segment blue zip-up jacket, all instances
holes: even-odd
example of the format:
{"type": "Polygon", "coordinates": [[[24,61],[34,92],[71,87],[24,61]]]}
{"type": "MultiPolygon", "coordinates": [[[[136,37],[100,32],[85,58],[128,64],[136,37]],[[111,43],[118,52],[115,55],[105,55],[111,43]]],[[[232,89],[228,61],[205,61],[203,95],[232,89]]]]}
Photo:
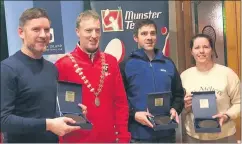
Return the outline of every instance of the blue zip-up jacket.
{"type": "Polygon", "coordinates": [[[168,136],[176,134],[174,129],[162,131],[154,131],[153,129],[143,125],[137,122],[134,118],[135,112],[140,111],[147,111],[147,94],[157,92],[172,91],[171,104],[171,108],[177,109],[176,110],[179,115],[183,109],[184,103],[184,93],[183,88],[181,82],[180,76],[172,60],[166,57],[157,49],[155,49],[155,57],[151,62],[149,59],[144,50],[145,49],[139,49],[133,52],[132,52],[129,58],[121,63],[120,67],[123,78],[124,83],[128,98],[129,104],[130,113],[129,126],[129,130],[131,133],[132,138],[146,140],[159,138],[168,136]]]}

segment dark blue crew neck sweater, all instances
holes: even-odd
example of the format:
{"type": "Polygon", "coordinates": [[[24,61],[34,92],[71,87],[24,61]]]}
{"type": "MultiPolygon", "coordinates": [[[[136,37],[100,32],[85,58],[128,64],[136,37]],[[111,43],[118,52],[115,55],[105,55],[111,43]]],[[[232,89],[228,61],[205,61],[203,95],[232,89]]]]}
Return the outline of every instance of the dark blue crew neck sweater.
{"type": "Polygon", "coordinates": [[[26,55],[20,51],[18,51],[13,55],[6,59],[1,62],[1,130],[4,134],[4,142],[13,143],[11,142],[24,143],[53,143],[58,142],[58,137],[51,132],[46,132],[46,118],[54,118],[56,113],[56,98],[57,76],[57,70],[53,64],[43,58],[39,59],[34,59],[26,55]]]}

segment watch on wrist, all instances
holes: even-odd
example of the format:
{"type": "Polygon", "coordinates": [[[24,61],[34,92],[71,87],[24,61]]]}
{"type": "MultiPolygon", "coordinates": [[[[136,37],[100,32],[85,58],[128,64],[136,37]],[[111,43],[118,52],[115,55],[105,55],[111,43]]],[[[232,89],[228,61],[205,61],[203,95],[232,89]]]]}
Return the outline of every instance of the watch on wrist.
{"type": "Polygon", "coordinates": [[[224,114],[226,117],[227,115],[227,120],[224,122],[228,122],[230,120],[230,116],[228,114],[224,114]]]}

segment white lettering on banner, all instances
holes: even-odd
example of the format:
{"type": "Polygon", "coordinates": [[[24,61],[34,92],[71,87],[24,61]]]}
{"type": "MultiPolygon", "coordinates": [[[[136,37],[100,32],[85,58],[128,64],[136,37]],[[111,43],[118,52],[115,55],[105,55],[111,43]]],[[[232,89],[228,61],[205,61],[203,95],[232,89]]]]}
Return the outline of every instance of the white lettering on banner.
{"type": "Polygon", "coordinates": [[[161,12],[153,12],[150,10],[149,12],[141,13],[136,13],[132,11],[126,11],[125,16],[125,21],[124,21],[126,24],[126,29],[133,29],[135,24],[134,21],[134,20],[143,19],[157,19],[161,16],[159,15],[163,13],[161,12]]]}
{"type": "Polygon", "coordinates": [[[125,21],[126,23],[126,29],[134,29],[134,27],[135,23],[132,21],[125,21]]]}
{"type": "Polygon", "coordinates": [[[125,20],[129,20],[144,19],[148,19],[146,18],[151,19],[155,19],[159,18],[159,17],[162,12],[153,12],[150,10],[149,12],[145,13],[135,13],[132,11],[126,11],[125,18],[125,20]]]}
{"type": "Polygon", "coordinates": [[[133,11],[125,11],[125,15],[123,17],[123,13],[121,7],[117,7],[119,8],[115,10],[105,9],[107,10],[101,10],[103,32],[112,32],[123,31],[123,24],[126,23],[126,29],[134,29],[135,24],[134,21],[134,20],[143,19],[157,19],[161,17],[162,12],[153,12],[150,10],[147,12],[137,12],[137,13],[133,11]]]}

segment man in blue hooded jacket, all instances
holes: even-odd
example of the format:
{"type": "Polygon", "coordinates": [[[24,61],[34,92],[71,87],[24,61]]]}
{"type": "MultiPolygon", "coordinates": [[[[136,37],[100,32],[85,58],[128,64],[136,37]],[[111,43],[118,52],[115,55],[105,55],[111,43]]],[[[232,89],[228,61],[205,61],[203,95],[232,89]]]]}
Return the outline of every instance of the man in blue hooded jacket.
{"type": "Polygon", "coordinates": [[[120,64],[121,71],[127,94],[129,103],[130,116],[129,121],[129,129],[132,138],[131,142],[139,143],[146,143],[144,142],[153,143],[176,143],[175,129],[156,131],[152,129],[153,126],[147,117],[152,116],[147,110],[147,93],[160,92],[171,91],[172,95],[171,100],[171,106],[170,113],[172,118],[179,122],[179,118],[178,116],[181,112],[183,108],[184,104],[183,100],[184,96],[183,88],[181,82],[180,76],[172,60],[162,54],[159,50],[155,48],[157,37],[157,27],[154,21],[149,19],[142,20],[138,20],[135,25],[134,32],[134,39],[137,43],[139,48],[133,52],[131,54],[128,59],[127,59],[120,64]]]}

